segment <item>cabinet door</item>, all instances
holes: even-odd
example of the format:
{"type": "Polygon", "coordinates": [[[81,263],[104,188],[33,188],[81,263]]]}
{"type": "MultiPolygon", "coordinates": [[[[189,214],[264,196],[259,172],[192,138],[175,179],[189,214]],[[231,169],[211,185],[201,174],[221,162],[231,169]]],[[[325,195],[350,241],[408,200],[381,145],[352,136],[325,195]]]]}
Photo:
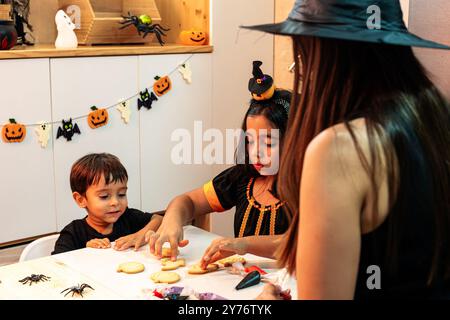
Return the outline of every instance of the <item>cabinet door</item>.
{"type": "MultiPolygon", "coordinates": [[[[69,181],[69,177],[72,164],[81,157],[89,153],[98,153],[105,152],[117,155],[127,170],[129,176],[128,185],[128,199],[130,207],[140,208],[140,173],[139,150],[139,121],[135,97],[131,101],[131,118],[128,124],[124,123],[116,106],[108,110],[109,118],[107,125],[92,130],[88,125],[87,120],[91,105],[100,109],[112,106],[125,99],[137,94],[138,90],[137,81],[138,77],[137,56],[125,56],[123,57],[110,57],[51,59],[52,96],[53,104],[52,114],[55,121],[72,118],[79,128],[82,134],[75,134],[71,141],[67,141],[63,136],[55,141],[55,167],[57,222],[59,230],[72,220],[82,218],[86,215],[85,211],[77,207],[72,197],[69,181]]],[[[59,123],[54,126],[55,137],[58,129],[59,123]]]]}
{"type": "MultiPolygon", "coordinates": [[[[56,231],[56,223],[52,142],[51,139],[46,149],[38,144],[35,128],[28,126],[25,140],[20,143],[8,143],[0,142],[0,155],[1,159],[0,174],[1,179],[0,188],[0,196],[2,207],[0,211],[0,243],[7,242],[56,231]]],[[[22,124],[34,124],[40,121],[51,121],[50,83],[49,78],[49,59],[34,59],[30,60],[0,60],[1,75],[0,86],[0,125],[6,124],[11,117],[22,124]]]]}
{"type": "MultiPolygon", "coordinates": [[[[194,153],[193,146],[195,137],[201,143],[203,132],[211,126],[212,106],[212,83],[211,54],[194,54],[189,62],[192,70],[192,83],[188,85],[177,70],[177,66],[186,60],[191,55],[174,55],[140,56],[139,70],[140,78],[139,82],[141,89],[153,86],[155,75],[162,77],[173,71],[170,77],[172,84],[172,89],[153,103],[152,109],[141,109],[140,114],[142,192],[142,201],[144,209],[155,210],[161,210],[166,208],[170,200],[175,196],[201,186],[211,178],[211,166],[204,163],[201,154],[196,156],[200,158],[199,164],[194,164],[194,153]],[[172,151],[182,140],[172,140],[172,134],[176,134],[177,130],[184,130],[191,137],[192,149],[190,160],[192,164],[175,164],[172,158],[172,151]],[[197,120],[197,130],[202,126],[198,136],[194,137],[194,125],[197,120]]],[[[200,144],[200,153],[202,153],[204,148],[200,144]]],[[[209,143],[203,143],[204,147],[209,143]]]]}

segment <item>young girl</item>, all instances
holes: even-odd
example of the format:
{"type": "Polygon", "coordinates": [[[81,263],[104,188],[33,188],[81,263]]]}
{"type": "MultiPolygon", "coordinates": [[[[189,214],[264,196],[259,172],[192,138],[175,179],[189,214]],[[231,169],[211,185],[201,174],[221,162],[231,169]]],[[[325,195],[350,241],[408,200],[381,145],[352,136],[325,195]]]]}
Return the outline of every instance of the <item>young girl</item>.
{"type": "MultiPolygon", "coordinates": [[[[290,93],[284,90],[274,90],[273,80],[269,75],[264,75],[260,69],[261,62],[255,62],[253,73],[254,77],[249,82],[249,88],[254,96],[244,118],[242,129],[246,133],[245,142],[245,159],[244,164],[238,164],[226,170],[201,187],[174,198],[167,208],[163,221],[159,230],[150,237],[150,251],[160,257],[161,247],[164,242],[170,242],[172,249],[176,247],[183,237],[182,226],[197,217],[213,212],[221,212],[236,207],[234,222],[234,231],[236,239],[223,239],[223,243],[228,243],[227,251],[210,250],[204,260],[210,260],[210,255],[214,256],[212,260],[217,260],[224,256],[230,255],[235,251],[243,252],[250,251],[272,256],[279,235],[285,232],[288,226],[286,217],[283,211],[284,203],[277,198],[276,177],[278,169],[278,155],[281,150],[287,122],[287,118],[290,99],[290,93]],[[267,236],[263,242],[258,236],[267,236]],[[266,243],[274,243],[268,247],[266,243]]],[[[172,250],[173,258],[175,258],[177,250],[172,250]]]]}
{"type": "MultiPolygon", "coordinates": [[[[410,46],[450,49],[446,46],[421,39],[409,33],[404,25],[399,0],[377,0],[376,5],[382,14],[381,28],[367,28],[367,9],[374,2],[363,0],[307,1],[297,0],[288,19],[284,23],[251,27],[262,31],[293,36],[296,65],[295,93],[302,77],[302,97],[294,96],[279,178],[281,194],[293,219],[279,252],[280,262],[292,273],[296,272],[298,299],[407,298],[449,298],[450,288],[450,105],[431,81],[410,46]]],[[[279,298],[278,289],[268,285],[260,298],[279,298]]]]}

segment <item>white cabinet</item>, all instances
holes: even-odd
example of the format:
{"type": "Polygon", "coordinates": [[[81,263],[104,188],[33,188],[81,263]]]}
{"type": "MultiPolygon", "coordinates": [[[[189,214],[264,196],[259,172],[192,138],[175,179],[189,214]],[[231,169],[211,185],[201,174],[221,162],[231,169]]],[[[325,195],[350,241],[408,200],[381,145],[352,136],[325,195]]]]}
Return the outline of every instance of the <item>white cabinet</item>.
{"type": "MultiPolygon", "coordinates": [[[[0,197],[1,201],[0,218],[0,243],[56,231],[55,196],[55,191],[52,142],[45,150],[38,144],[34,128],[28,126],[26,139],[20,143],[6,143],[0,142],[0,197]]],[[[0,125],[7,123],[11,117],[20,123],[29,124],[51,119],[51,103],[50,94],[49,59],[33,59],[31,60],[0,60],[0,67],[1,76],[0,83],[0,125]]]]}
{"type": "MultiPolygon", "coordinates": [[[[48,147],[44,150],[38,145],[33,128],[29,128],[28,137],[22,144],[0,144],[0,197],[2,205],[0,211],[0,244],[7,242],[61,230],[70,221],[86,214],[74,204],[69,183],[70,167],[76,159],[90,152],[111,152],[121,159],[129,173],[129,205],[149,211],[164,209],[173,196],[200,186],[231,164],[173,164],[171,157],[172,150],[178,142],[170,138],[176,129],[186,129],[192,140],[201,140],[203,148],[210,143],[194,135],[194,123],[199,120],[202,125],[201,135],[209,128],[215,128],[225,134],[225,130],[239,128],[250,99],[247,86],[251,73],[253,60],[263,60],[263,71],[273,75],[273,37],[262,33],[239,30],[239,26],[273,21],[275,0],[253,0],[245,1],[232,0],[228,1],[211,1],[211,37],[214,47],[214,53],[195,54],[190,61],[192,69],[192,84],[187,84],[175,68],[191,54],[171,54],[111,57],[31,59],[21,60],[0,60],[0,125],[12,118],[28,124],[42,120],[58,122],[53,126],[53,135],[48,147]],[[91,106],[108,107],[153,85],[155,75],[163,76],[171,72],[172,90],[155,102],[152,109],[137,110],[137,96],[131,100],[132,113],[130,123],[126,125],[115,108],[109,109],[109,125],[94,130],[88,127],[86,118],[76,120],[81,132],[69,142],[62,137],[56,141],[56,133],[61,120],[88,115],[91,106]]],[[[222,235],[232,235],[233,211],[228,214],[213,214],[212,231],[222,235]]]]}
{"type": "MultiPolygon", "coordinates": [[[[170,77],[173,89],[153,102],[153,107],[149,110],[142,108],[140,113],[142,199],[142,207],[151,210],[158,210],[165,209],[170,200],[177,195],[201,186],[211,178],[212,172],[211,166],[205,165],[175,164],[171,158],[172,149],[180,142],[170,140],[175,130],[187,130],[193,144],[194,138],[194,121],[200,121],[203,127],[202,133],[211,126],[212,108],[212,77],[211,54],[195,54],[189,61],[192,71],[192,84],[187,84],[175,67],[192,55],[181,55],[139,56],[140,74],[140,88],[152,86],[154,82],[154,76],[158,75],[162,77],[174,70],[170,77]]],[[[196,138],[202,139],[198,134],[196,138]]],[[[191,158],[193,162],[193,152],[191,158]]]]}
{"type": "MultiPolygon", "coordinates": [[[[75,134],[71,142],[62,137],[54,141],[54,159],[56,194],[57,225],[59,231],[72,220],[84,217],[86,213],[77,206],[72,198],[69,181],[70,170],[73,163],[83,155],[93,152],[106,152],[114,154],[120,159],[127,170],[129,175],[128,188],[128,198],[130,207],[140,208],[140,168],[139,139],[139,115],[136,108],[136,99],[132,99],[131,107],[132,111],[130,122],[126,125],[121,118],[119,111],[114,107],[108,110],[109,118],[107,125],[92,130],[88,125],[86,117],[72,121],[80,127],[81,135],[75,134]]],[[[62,119],[67,120],[71,117],[85,116],[91,111],[90,107],[95,105],[98,109],[112,106],[125,99],[134,95],[138,92],[138,56],[126,56],[124,57],[104,57],[82,58],[51,59],[52,101],[52,119],[58,123],[54,126],[54,139],[62,119]]]]}

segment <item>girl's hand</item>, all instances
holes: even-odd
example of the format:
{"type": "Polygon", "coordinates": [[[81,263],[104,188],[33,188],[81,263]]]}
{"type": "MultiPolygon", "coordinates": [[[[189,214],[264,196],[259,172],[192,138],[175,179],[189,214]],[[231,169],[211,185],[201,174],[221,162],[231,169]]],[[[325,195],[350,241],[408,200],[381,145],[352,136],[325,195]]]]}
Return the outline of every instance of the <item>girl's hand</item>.
{"type": "Polygon", "coordinates": [[[205,270],[207,265],[214,262],[232,255],[237,254],[242,255],[246,254],[247,244],[245,238],[220,238],[212,241],[210,245],[206,250],[200,262],[201,267],[205,270]]]}
{"type": "Polygon", "coordinates": [[[186,246],[189,242],[189,240],[183,240],[183,232],[182,227],[172,226],[170,224],[166,225],[163,223],[157,231],[157,232],[150,230],[145,234],[145,241],[149,243],[150,252],[155,255],[159,258],[162,258],[162,247],[165,242],[169,242],[172,254],[171,258],[172,262],[176,260],[178,252],[178,247],[182,247],[186,246]]]}
{"type": "Polygon", "coordinates": [[[102,239],[93,239],[89,241],[86,243],[86,247],[101,249],[111,248],[111,244],[108,238],[104,238],[102,239]]]}

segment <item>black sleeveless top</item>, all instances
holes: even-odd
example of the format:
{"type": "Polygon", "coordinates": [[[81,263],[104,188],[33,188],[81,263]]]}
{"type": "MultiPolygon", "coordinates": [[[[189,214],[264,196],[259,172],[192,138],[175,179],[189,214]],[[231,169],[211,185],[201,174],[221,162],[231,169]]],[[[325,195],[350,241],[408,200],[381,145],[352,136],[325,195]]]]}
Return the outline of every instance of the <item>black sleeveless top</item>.
{"type": "Polygon", "coordinates": [[[437,281],[431,286],[426,285],[431,268],[435,245],[434,239],[433,184],[429,165],[426,159],[426,153],[414,131],[404,123],[395,127],[392,123],[384,126],[396,149],[400,173],[400,183],[396,201],[384,222],[372,232],[361,236],[361,249],[358,276],[355,293],[355,299],[376,299],[409,298],[432,299],[450,298],[450,284],[443,280],[442,271],[443,265],[439,266],[441,271],[437,281]],[[373,284],[371,276],[375,274],[369,267],[374,265],[379,267],[381,289],[369,289],[368,282],[373,284]],[[392,252],[390,243],[396,243],[396,249],[392,252]]]}

